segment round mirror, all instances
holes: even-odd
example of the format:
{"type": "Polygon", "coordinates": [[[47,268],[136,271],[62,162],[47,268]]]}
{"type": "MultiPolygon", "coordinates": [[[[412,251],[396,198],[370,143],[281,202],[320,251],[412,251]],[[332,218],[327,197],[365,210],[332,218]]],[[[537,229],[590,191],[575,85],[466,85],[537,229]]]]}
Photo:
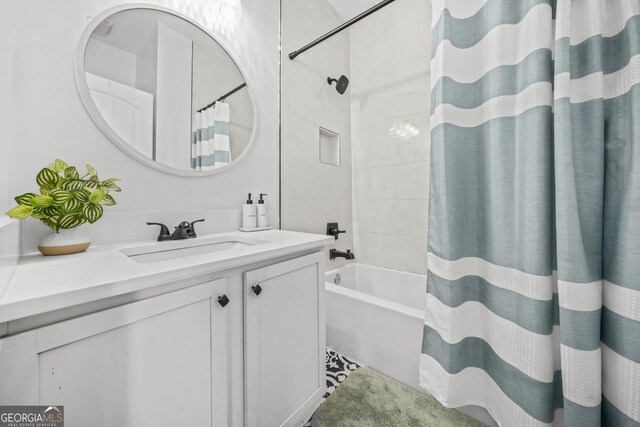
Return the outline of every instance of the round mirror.
{"type": "Polygon", "coordinates": [[[92,20],[81,41],[76,66],[76,80],[81,98],[92,119],[105,135],[127,154],[147,165],[164,172],[185,176],[202,176],[226,170],[242,158],[251,145],[255,121],[254,105],[250,95],[250,88],[237,64],[226,50],[204,29],[186,18],[161,8],[137,5],[133,7],[120,7],[92,20]]]}

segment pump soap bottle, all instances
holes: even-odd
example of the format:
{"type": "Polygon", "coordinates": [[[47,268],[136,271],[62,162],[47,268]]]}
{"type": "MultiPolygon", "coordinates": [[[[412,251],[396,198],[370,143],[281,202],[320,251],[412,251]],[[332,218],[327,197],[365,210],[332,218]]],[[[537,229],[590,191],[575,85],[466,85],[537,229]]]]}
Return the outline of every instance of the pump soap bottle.
{"type": "Polygon", "coordinates": [[[243,206],[242,211],[242,228],[246,229],[255,228],[257,227],[257,210],[251,198],[251,193],[248,193],[248,199],[243,206]]]}
{"type": "Polygon", "coordinates": [[[268,227],[268,209],[262,196],[267,196],[267,194],[261,193],[260,196],[257,207],[257,226],[260,228],[268,227]]]}

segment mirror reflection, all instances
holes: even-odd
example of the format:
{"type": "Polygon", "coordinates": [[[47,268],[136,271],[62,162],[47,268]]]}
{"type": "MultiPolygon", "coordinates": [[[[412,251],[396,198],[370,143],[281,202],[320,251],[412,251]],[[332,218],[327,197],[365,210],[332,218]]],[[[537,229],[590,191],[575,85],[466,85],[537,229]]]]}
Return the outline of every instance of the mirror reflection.
{"type": "Polygon", "coordinates": [[[99,23],[88,40],[84,60],[86,80],[92,100],[109,128],[107,134],[128,152],[138,154],[170,168],[188,171],[209,171],[230,164],[247,149],[253,132],[254,112],[247,85],[241,72],[227,52],[209,35],[191,22],[169,13],[152,9],[129,9],[113,14],[99,23]]]}

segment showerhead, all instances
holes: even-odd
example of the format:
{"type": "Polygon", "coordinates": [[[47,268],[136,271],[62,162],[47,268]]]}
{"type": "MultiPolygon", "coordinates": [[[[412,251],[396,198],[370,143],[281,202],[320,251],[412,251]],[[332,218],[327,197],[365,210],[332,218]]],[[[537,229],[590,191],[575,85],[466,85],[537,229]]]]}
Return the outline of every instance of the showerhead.
{"type": "Polygon", "coordinates": [[[337,90],[339,94],[343,95],[348,87],[349,83],[349,79],[344,75],[343,75],[338,79],[328,77],[327,80],[330,85],[334,82],[336,82],[336,90],[337,90]]]}

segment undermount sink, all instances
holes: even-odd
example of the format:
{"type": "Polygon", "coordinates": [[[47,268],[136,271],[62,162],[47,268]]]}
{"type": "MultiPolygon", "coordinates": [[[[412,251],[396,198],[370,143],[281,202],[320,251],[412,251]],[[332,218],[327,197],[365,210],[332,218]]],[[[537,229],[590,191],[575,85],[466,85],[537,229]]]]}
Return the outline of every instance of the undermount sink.
{"type": "Polygon", "coordinates": [[[267,241],[236,236],[218,236],[209,238],[199,238],[184,240],[152,243],[130,248],[121,249],[120,252],[138,263],[150,263],[169,260],[186,257],[230,250],[265,243],[267,241]]]}

